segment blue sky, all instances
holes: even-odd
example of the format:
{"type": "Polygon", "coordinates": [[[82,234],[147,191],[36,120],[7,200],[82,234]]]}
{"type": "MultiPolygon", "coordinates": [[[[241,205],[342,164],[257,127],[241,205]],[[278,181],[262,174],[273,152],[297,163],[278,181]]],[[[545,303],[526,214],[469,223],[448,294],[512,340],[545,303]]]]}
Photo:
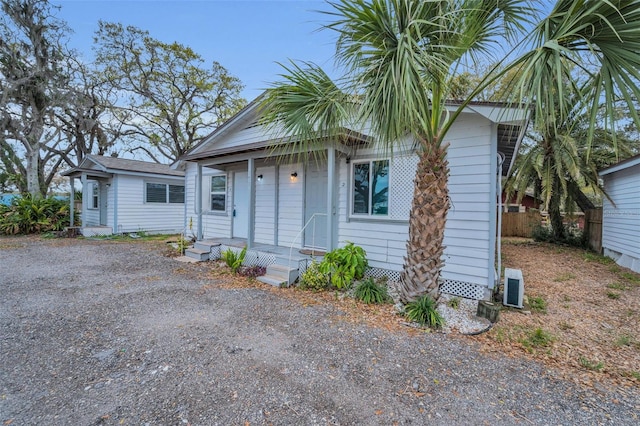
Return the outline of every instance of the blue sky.
{"type": "Polygon", "coordinates": [[[93,55],[91,48],[94,33],[97,29],[99,20],[132,25],[149,31],[151,36],[165,42],[178,42],[194,49],[210,64],[215,59],[246,85],[242,95],[249,101],[258,96],[269,83],[277,79],[281,69],[275,62],[286,62],[290,59],[313,61],[329,70],[333,67],[334,35],[329,31],[317,31],[326,17],[315,11],[328,8],[324,1],[242,0],[138,0],[134,1],[94,0],[52,0],[53,4],[61,6],[56,16],[66,21],[74,32],[70,37],[70,46],[81,52],[84,59],[90,61],[93,55]]]}

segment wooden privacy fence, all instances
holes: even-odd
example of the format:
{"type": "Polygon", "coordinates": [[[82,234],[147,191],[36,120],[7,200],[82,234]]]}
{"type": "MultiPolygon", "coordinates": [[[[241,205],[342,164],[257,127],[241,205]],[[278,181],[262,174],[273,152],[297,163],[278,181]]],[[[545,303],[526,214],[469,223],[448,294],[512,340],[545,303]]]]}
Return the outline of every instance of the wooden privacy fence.
{"type": "Polygon", "coordinates": [[[534,227],[541,224],[542,218],[539,211],[530,211],[526,212],[508,212],[502,213],[502,225],[501,229],[502,237],[520,237],[531,238],[534,227]]]}
{"type": "Polygon", "coordinates": [[[602,250],[602,231],[603,211],[601,207],[597,209],[587,210],[585,213],[585,218],[584,233],[587,235],[589,247],[600,254],[602,250]]]}

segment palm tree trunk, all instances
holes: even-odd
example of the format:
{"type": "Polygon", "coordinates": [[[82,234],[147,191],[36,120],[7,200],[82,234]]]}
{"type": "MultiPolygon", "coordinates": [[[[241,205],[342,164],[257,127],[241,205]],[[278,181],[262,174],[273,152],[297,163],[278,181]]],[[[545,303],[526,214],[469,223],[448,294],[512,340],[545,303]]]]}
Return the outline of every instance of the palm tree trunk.
{"type": "Polygon", "coordinates": [[[407,243],[407,252],[398,288],[401,301],[406,304],[428,293],[435,301],[439,298],[440,271],[444,265],[443,256],[444,247],[443,242],[446,218],[450,205],[448,193],[448,184],[449,170],[445,147],[427,148],[420,155],[414,182],[414,194],[409,221],[409,237],[407,243]]]}
{"type": "Polygon", "coordinates": [[[553,192],[550,199],[548,212],[550,219],[554,240],[561,242],[565,240],[565,231],[561,211],[561,201],[559,191],[559,183],[554,182],[553,187],[554,185],[553,192]]]}

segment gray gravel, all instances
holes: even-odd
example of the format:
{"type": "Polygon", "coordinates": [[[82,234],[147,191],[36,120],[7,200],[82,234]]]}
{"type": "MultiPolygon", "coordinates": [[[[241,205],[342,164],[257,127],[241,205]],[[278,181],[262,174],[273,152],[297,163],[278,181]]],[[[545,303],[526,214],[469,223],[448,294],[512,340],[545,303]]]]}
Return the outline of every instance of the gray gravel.
{"type": "Polygon", "coordinates": [[[262,289],[222,289],[197,276],[204,266],[178,263],[146,244],[77,240],[44,240],[22,239],[0,239],[0,422],[13,425],[180,425],[407,424],[637,424],[640,405],[638,389],[588,390],[556,379],[540,365],[523,359],[500,359],[481,354],[470,341],[438,334],[427,334],[413,337],[343,321],[341,312],[328,305],[303,306],[262,289]]]}

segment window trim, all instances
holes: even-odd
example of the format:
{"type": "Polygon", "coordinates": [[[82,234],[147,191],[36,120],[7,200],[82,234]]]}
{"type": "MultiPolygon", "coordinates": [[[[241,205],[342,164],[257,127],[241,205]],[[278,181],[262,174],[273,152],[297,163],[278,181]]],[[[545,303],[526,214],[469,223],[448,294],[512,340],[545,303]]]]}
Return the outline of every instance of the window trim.
{"type": "Polygon", "coordinates": [[[100,192],[99,183],[97,182],[91,182],[91,186],[88,206],[86,207],[90,210],[99,210],[100,206],[100,192]]]}
{"type": "Polygon", "coordinates": [[[208,194],[209,211],[215,214],[223,214],[227,213],[228,195],[228,183],[229,179],[227,173],[221,173],[217,174],[209,175],[209,196],[208,194]],[[218,195],[224,195],[224,201],[223,205],[224,207],[222,210],[213,208],[212,197],[213,194],[218,195]],[[225,185],[223,191],[213,191],[213,178],[217,177],[224,177],[224,181],[225,185]]]}
{"type": "Polygon", "coordinates": [[[186,189],[184,184],[179,184],[163,182],[155,181],[148,181],[144,180],[144,192],[143,203],[153,205],[160,205],[164,204],[169,205],[184,205],[186,197],[186,189]],[[148,196],[148,184],[157,185],[164,185],[165,189],[165,197],[164,201],[149,201],[148,196]],[[179,187],[183,187],[183,202],[170,202],[170,192],[169,190],[170,186],[179,187]]]}
{"type": "Polygon", "coordinates": [[[386,158],[364,158],[352,161],[349,173],[349,187],[350,191],[349,202],[349,218],[356,220],[360,219],[367,220],[375,220],[388,221],[391,217],[391,197],[392,189],[391,169],[392,163],[390,158],[384,157],[386,158]],[[373,170],[373,162],[387,161],[388,165],[388,179],[387,202],[387,214],[373,214],[372,211],[373,207],[371,174],[373,170]],[[354,213],[355,199],[355,167],[359,164],[369,164],[369,182],[368,213],[354,213]]]}

